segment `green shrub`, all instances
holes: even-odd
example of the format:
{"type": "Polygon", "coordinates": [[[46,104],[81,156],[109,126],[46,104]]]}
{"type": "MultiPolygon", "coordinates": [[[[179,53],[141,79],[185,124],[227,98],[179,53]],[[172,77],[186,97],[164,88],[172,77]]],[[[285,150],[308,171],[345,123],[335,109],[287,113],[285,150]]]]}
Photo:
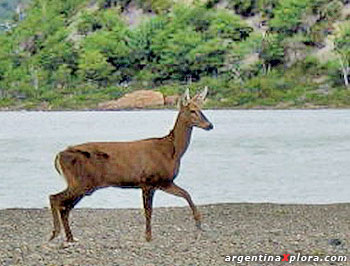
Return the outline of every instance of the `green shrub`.
{"type": "Polygon", "coordinates": [[[274,11],[274,17],[270,21],[269,25],[273,30],[286,35],[291,35],[297,32],[299,27],[302,22],[302,16],[305,11],[310,7],[310,1],[300,0],[282,0],[284,1],[279,1],[279,3],[276,7],[274,11]]]}
{"type": "Polygon", "coordinates": [[[311,55],[307,55],[303,62],[301,62],[302,70],[303,70],[305,74],[305,72],[309,73],[313,73],[317,74],[317,72],[319,69],[320,64],[319,59],[311,55]]]}
{"type": "Polygon", "coordinates": [[[84,11],[80,17],[80,21],[81,20],[77,27],[78,33],[82,35],[86,35],[91,32],[93,32],[97,30],[102,28],[102,24],[100,20],[97,18],[95,14],[91,14],[84,11]]]}
{"type": "Polygon", "coordinates": [[[240,14],[244,16],[249,16],[254,15],[257,10],[258,3],[258,0],[229,0],[228,3],[228,7],[234,9],[238,15],[239,14],[240,14]]]}
{"type": "Polygon", "coordinates": [[[282,63],[284,59],[284,48],[282,42],[282,36],[278,34],[269,34],[264,40],[262,46],[260,54],[260,57],[266,65],[276,66],[282,63]]]}
{"type": "Polygon", "coordinates": [[[184,86],[180,84],[176,83],[171,83],[173,84],[159,86],[157,89],[159,91],[164,95],[166,96],[179,94],[183,92],[184,91],[183,88],[184,86]]]}
{"type": "Polygon", "coordinates": [[[99,51],[89,50],[82,54],[79,60],[79,74],[84,80],[93,82],[97,82],[103,84],[107,84],[110,75],[114,68],[107,62],[107,58],[102,54],[99,51]]]}
{"type": "Polygon", "coordinates": [[[209,10],[202,6],[189,7],[185,5],[175,5],[171,13],[170,12],[170,17],[172,21],[171,25],[179,30],[183,28],[191,27],[196,31],[200,31],[202,32],[207,30],[210,24],[212,17],[213,13],[209,10]]]}
{"type": "Polygon", "coordinates": [[[218,36],[224,39],[230,39],[234,41],[239,41],[244,40],[249,36],[253,29],[249,27],[237,16],[233,15],[229,12],[225,10],[221,10],[216,12],[213,16],[212,22],[209,28],[209,32],[214,36],[218,36]]]}

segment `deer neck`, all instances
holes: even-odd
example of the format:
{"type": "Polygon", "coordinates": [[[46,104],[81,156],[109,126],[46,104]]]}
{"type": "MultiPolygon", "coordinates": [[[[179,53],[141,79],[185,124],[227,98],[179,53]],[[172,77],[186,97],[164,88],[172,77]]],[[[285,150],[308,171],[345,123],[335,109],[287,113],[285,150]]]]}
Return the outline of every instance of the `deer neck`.
{"type": "Polygon", "coordinates": [[[180,112],[178,116],[173,129],[170,133],[169,135],[171,138],[174,145],[175,151],[174,157],[179,160],[186,151],[189,145],[192,131],[192,126],[189,126],[186,122],[182,117],[180,112]]]}

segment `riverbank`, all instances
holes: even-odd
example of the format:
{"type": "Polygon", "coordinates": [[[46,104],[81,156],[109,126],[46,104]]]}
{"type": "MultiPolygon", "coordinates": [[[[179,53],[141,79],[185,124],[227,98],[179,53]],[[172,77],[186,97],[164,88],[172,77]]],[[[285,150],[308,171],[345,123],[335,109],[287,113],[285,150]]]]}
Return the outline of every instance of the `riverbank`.
{"type": "MultiPolygon", "coordinates": [[[[33,101],[27,100],[28,101],[4,102],[0,101],[0,111],[114,111],[137,110],[156,110],[177,109],[177,102],[180,94],[170,95],[163,95],[160,91],[144,90],[136,90],[131,93],[128,93],[117,99],[108,99],[104,100],[97,98],[92,101],[75,100],[65,104],[56,104],[48,102],[33,101]]],[[[288,110],[303,109],[307,110],[328,109],[345,109],[350,108],[349,101],[340,102],[338,101],[326,101],[316,102],[310,101],[298,102],[297,100],[264,102],[265,101],[258,101],[242,103],[228,102],[218,100],[208,99],[204,104],[203,109],[223,110],[288,110]]]]}
{"type": "MultiPolygon", "coordinates": [[[[189,207],[155,208],[153,218],[153,241],[147,243],[144,239],[144,218],[142,209],[76,209],[72,211],[71,220],[73,234],[79,241],[73,245],[66,244],[62,236],[51,242],[47,241],[51,232],[51,215],[49,209],[12,209],[0,210],[0,265],[224,265],[226,255],[252,255],[267,254],[280,255],[288,253],[325,256],[330,255],[350,255],[350,204],[314,205],[245,204],[219,204],[199,206],[203,219],[205,232],[196,231],[189,207]]],[[[246,263],[241,265],[262,265],[256,262],[246,263]]],[[[349,265],[349,262],[342,262],[335,265],[349,265]]],[[[306,265],[303,261],[292,265],[306,265]]],[[[326,263],[318,263],[314,265],[333,265],[326,263]]],[[[264,265],[278,265],[277,262],[264,265]]]]}
{"type": "MultiPolygon", "coordinates": [[[[178,110],[177,106],[152,107],[140,108],[136,108],[116,109],[108,110],[96,108],[79,108],[75,109],[71,108],[45,108],[41,107],[27,108],[14,106],[10,107],[0,107],[0,112],[17,112],[24,111],[33,112],[37,111],[42,112],[63,112],[68,111],[72,112],[76,111],[78,112],[85,111],[89,112],[90,111],[139,111],[162,110],[178,110]]],[[[287,106],[283,105],[271,106],[248,106],[226,107],[212,105],[205,106],[201,109],[218,110],[318,110],[333,109],[337,110],[346,109],[350,109],[350,105],[329,105],[331,106],[323,105],[317,105],[307,104],[309,105],[297,106],[287,106]]]]}

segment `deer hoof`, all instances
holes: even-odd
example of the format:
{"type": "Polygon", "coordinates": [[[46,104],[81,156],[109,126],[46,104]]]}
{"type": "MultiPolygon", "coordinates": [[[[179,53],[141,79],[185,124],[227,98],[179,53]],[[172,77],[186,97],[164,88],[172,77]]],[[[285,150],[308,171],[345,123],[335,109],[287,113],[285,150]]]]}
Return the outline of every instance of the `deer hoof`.
{"type": "Polygon", "coordinates": [[[201,231],[205,231],[202,227],[201,222],[200,221],[196,221],[196,225],[197,229],[201,231]]]}
{"type": "Polygon", "coordinates": [[[77,243],[78,241],[78,239],[71,237],[72,238],[67,238],[66,242],[69,243],[77,243]]]}
{"type": "Polygon", "coordinates": [[[58,236],[59,232],[58,232],[54,230],[52,233],[51,238],[50,236],[49,241],[51,241],[58,236]]]}
{"type": "Polygon", "coordinates": [[[78,243],[75,241],[71,242],[65,241],[66,242],[62,242],[60,246],[61,249],[66,249],[72,247],[73,247],[78,243]]]}
{"type": "Polygon", "coordinates": [[[146,234],[146,238],[145,236],[147,242],[149,242],[153,239],[152,238],[151,234],[146,234]]]}

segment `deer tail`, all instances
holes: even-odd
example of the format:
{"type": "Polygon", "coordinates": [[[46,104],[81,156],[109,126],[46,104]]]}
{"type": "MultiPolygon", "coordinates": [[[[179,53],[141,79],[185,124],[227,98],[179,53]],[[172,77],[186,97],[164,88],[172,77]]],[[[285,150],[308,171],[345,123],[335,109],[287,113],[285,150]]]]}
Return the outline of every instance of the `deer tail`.
{"type": "Polygon", "coordinates": [[[55,168],[57,172],[61,175],[62,175],[62,169],[60,163],[60,153],[58,153],[55,158],[54,163],[55,168]]]}

